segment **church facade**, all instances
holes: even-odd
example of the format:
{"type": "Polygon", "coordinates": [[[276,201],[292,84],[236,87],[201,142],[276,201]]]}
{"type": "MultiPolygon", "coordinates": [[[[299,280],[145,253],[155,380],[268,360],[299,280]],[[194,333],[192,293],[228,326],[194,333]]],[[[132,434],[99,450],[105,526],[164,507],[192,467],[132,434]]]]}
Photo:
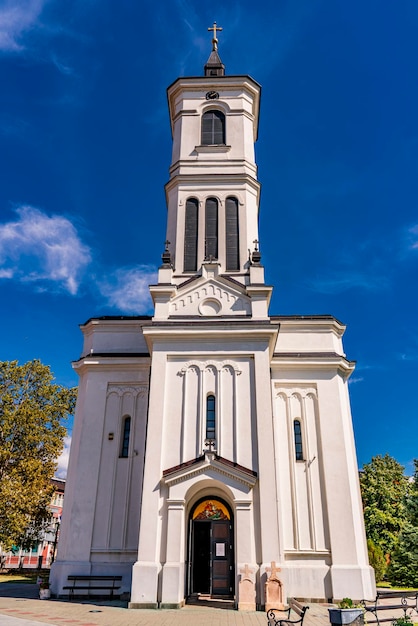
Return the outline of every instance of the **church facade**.
{"type": "Polygon", "coordinates": [[[345,355],[342,342],[345,326],[332,316],[284,316],[268,314],[272,287],[266,284],[258,241],[259,185],[254,150],[259,118],[260,86],[249,76],[228,76],[218,54],[215,25],[213,48],[202,77],[180,77],[167,90],[173,142],[172,159],[166,193],[168,211],[166,245],[156,285],[149,286],[154,304],[154,316],[92,318],[82,328],[84,343],[81,358],[74,363],[80,381],[58,555],[51,574],[52,591],[60,596],[70,574],[121,574],[123,592],[129,593],[131,608],[181,607],[188,598],[216,597],[234,599],[238,609],[262,608],[268,603],[269,585],[273,580],[283,601],[292,596],[309,599],[367,598],[374,596],[374,576],[368,562],[347,381],[355,366],[345,355]]]}

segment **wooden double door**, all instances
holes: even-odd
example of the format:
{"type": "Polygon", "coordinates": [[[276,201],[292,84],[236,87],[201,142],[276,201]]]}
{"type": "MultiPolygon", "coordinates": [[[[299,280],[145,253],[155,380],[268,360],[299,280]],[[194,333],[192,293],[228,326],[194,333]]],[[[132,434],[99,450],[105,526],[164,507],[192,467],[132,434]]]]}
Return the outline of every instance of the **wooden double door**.
{"type": "Polygon", "coordinates": [[[203,500],[203,505],[207,504],[201,515],[191,516],[190,522],[189,547],[189,594],[197,594],[226,597],[233,597],[234,593],[233,523],[232,516],[223,503],[222,504],[228,515],[222,515],[223,519],[219,519],[219,499],[203,500]],[[216,512],[212,517],[208,512],[209,506],[216,512]]]}

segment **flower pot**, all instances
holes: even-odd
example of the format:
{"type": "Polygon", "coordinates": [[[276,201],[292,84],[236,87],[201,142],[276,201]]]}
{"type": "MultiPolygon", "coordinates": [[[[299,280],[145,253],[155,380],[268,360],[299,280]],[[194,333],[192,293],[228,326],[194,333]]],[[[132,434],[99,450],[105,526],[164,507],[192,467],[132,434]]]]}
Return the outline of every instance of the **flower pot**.
{"type": "Polygon", "coordinates": [[[42,587],[39,591],[39,595],[40,599],[50,599],[51,596],[51,592],[49,588],[47,589],[42,589],[42,587]]]}
{"type": "Polygon", "coordinates": [[[331,624],[338,626],[342,625],[351,624],[355,622],[360,625],[364,625],[364,614],[362,608],[349,608],[345,609],[335,608],[329,608],[329,617],[331,624]]]}

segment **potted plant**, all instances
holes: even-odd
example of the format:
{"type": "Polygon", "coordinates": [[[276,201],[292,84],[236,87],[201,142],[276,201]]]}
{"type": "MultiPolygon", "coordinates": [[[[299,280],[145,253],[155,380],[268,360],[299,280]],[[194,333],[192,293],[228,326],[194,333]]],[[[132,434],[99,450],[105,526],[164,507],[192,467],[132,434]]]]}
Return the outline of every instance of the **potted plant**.
{"type": "Polygon", "coordinates": [[[39,595],[40,599],[49,599],[51,595],[50,589],[50,585],[49,581],[45,580],[40,581],[39,590],[39,595]]]}
{"type": "Polygon", "coordinates": [[[364,625],[364,610],[361,604],[354,604],[351,598],[345,598],[338,604],[338,608],[329,608],[329,617],[331,624],[339,626],[349,624],[355,622],[360,625],[364,625]]]}

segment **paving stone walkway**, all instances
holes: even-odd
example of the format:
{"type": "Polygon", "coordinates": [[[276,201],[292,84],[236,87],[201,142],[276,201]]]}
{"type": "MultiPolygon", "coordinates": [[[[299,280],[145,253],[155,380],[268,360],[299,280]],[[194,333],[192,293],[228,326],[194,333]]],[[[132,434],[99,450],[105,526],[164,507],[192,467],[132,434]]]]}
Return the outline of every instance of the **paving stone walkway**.
{"type": "MultiPolygon", "coordinates": [[[[30,584],[22,584],[0,583],[0,626],[57,626],[189,626],[267,626],[266,616],[264,612],[244,612],[204,606],[189,605],[179,610],[128,610],[125,603],[116,601],[110,602],[87,602],[55,600],[39,600],[38,595],[38,586],[30,584]]],[[[311,604],[303,625],[310,626],[329,626],[327,605],[311,604]]]]}

